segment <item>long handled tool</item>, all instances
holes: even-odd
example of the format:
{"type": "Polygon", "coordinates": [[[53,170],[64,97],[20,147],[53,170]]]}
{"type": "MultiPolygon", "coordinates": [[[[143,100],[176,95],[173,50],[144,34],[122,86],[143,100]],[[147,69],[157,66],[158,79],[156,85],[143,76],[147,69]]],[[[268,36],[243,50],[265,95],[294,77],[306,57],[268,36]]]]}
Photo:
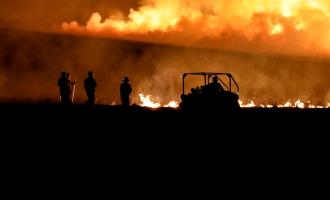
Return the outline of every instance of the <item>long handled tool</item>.
{"type": "Polygon", "coordinates": [[[73,104],[74,102],[75,93],[76,87],[76,80],[77,82],[76,78],[75,80],[72,84],[71,82],[72,86],[72,91],[71,100],[73,104]]]}

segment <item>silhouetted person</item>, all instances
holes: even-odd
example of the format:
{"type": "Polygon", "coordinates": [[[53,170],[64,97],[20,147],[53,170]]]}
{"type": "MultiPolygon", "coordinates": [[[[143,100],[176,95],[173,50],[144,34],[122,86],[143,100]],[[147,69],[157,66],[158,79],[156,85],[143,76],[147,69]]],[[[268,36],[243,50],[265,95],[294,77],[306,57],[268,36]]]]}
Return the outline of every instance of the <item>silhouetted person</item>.
{"type": "Polygon", "coordinates": [[[62,71],[61,76],[58,80],[58,83],[57,83],[60,89],[60,100],[61,104],[69,104],[71,103],[70,94],[70,86],[67,77],[67,75],[64,71],[63,73],[62,71]]]}
{"type": "Polygon", "coordinates": [[[131,87],[129,78],[127,77],[126,76],[123,80],[123,82],[120,86],[120,92],[122,104],[124,106],[129,106],[130,104],[130,95],[132,91],[132,87],[131,87]]]}
{"type": "Polygon", "coordinates": [[[88,105],[94,105],[95,103],[95,94],[97,85],[96,81],[93,76],[94,76],[94,73],[91,71],[88,72],[88,77],[86,78],[84,82],[84,86],[88,99],[86,103],[88,105]]]}
{"type": "Polygon", "coordinates": [[[76,82],[74,80],[72,83],[71,78],[71,77],[70,73],[66,73],[67,83],[68,87],[69,103],[70,104],[72,104],[74,99],[75,91],[75,86],[76,82]]]}
{"type": "Polygon", "coordinates": [[[219,82],[219,78],[216,76],[215,75],[212,79],[213,82],[208,85],[208,89],[211,94],[217,94],[224,91],[224,90],[219,82]]]}

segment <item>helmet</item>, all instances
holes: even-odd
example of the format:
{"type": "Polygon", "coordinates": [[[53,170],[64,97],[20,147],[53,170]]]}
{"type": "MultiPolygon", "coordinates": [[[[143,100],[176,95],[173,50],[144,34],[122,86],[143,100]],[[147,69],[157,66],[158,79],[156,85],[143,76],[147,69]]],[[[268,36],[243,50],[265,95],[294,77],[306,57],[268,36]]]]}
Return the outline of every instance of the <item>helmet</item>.
{"type": "Polygon", "coordinates": [[[124,77],[123,81],[126,82],[130,82],[129,78],[127,77],[128,76],[124,77]]]}
{"type": "Polygon", "coordinates": [[[212,78],[213,82],[218,82],[219,79],[218,76],[215,76],[212,78]]]}
{"type": "Polygon", "coordinates": [[[94,72],[93,71],[89,71],[88,74],[89,76],[93,76],[94,74],[94,72]]]}
{"type": "Polygon", "coordinates": [[[71,74],[70,73],[66,73],[66,77],[69,78],[70,78],[71,74]]]}
{"type": "Polygon", "coordinates": [[[64,72],[61,72],[61,76],[66,76],[66,72],[62,71],[64,72]]]}

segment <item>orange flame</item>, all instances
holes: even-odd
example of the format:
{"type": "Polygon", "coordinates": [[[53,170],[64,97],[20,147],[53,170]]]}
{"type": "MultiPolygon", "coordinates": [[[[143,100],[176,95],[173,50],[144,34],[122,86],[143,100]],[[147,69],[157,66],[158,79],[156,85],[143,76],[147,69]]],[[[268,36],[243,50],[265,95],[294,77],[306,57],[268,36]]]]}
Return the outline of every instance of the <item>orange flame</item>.
{"type": "MultiPolygon", "coordinates": [[[[273,107],[282,108],[292,108],[307,109],[305,108],[312,109],[325,109],[330,108],[330,103],[326,103],[328,104],[322,106],[320,105],[312,105],[310,101],[306,101],[298,100],[294,102],[290,100],[282,104],[270,105],[272,104],[263,105],[265,104],[257,104],[253,101],[248,101],[250,102],[245,104],[242,100],[239,100],[240,107],[243,108],[275,108],[273,107]]],[[[155,108],[166,107],[173,108],[177,108],[179,107],[179,103],[175,101],[172,101],[166,105],[161,105],[161,103],[151,100],[153,96],[149,95],[145,95],[141,93],[139,95],[141,103],[140,106],[144,107],[155,108]]]]}
{"type": "Polygon", "coordinates": [[[251,103],[245,104],[240,100],[239,99],[239,103],[241,107],[245,108],[249,108],[256,107],[256,104],[252,101],[249,102],[251,103]]]}
{"type": "Polygon", "coordinates": [[[321,109],[330,108],[330,103],[326,103],[328,104],[322,106],[320,105],[313,105],[309,102],[311,101],[306,101],[298,100],[294,102],[290,101],[288,101],[283,104],[269,105],[271,104],[265,105],[262,104],[258,105],[255,102],[251,101],[249,103],[245,104],[244,105],[243,101],[239,100],[240,107],[245,108],[253,108],[257,107],[262,108],[272,108],[276,107],[279,108],[298,108],[303,109],[307,108],[314,109],[321,109]]]}
{"type": "Polygon", "coordinates": [[[171,102],[164,106],[165,107],[171,108],[175,108],[179,107],[179,104],[175,101],[171,101],[171,102]]]}
{"type": "Polygon", "coordinates": [[[172,101],[167,104],[162,106],[161,103],[156,102],[151,100],[152,98],[152,96],[150,95],[145,95],[141,93],[140,95],[139,93],[140,101],[143,103],[140,106],[144,107],[155,108],[165,107],[170,108],[175,108],[179,107],[179,105],[176,101],[172,101]]]}
{"type": "Polygon", "coordinates": [[[167,39],[166,34],[173,36],[173,42],[179,43],[188,40],[192,43],[207,38],[220,39],[224,35],[240,39],[244,39],[248,42],[252,42],[256,40],[271,41],[274,46],[279,42],[294,49],[319,51],[327,53],[330,49],[330,6],[330,1],[326,0],[227,0],[143,0],[141,6],[137,9],[131,9],[127,17],[121,14],[112,14],[110,17],[103,19],[99,13],[95,12],[90,18],[85,26],[81,26],[75,21],[68,23],[63,23],[62,28],[66,31],[94,34],[127,36],[132,35],[163,34],[167,39]]]}
{"type": "Polygon", "coordinates": [[[139,94],[140,99],[142,103],[141,106],[144,107],[157,108],[161,107],[161,104],[160,103],[156,103],[151,100],[151,96],[150,95],[146,95],[146,96],[142,94],[139,94]]]}

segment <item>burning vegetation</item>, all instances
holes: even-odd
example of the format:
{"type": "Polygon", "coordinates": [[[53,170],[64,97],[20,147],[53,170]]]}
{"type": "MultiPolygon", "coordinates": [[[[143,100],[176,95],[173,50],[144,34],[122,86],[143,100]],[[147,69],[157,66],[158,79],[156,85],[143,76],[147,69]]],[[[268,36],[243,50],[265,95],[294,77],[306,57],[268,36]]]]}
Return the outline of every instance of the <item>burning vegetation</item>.
{"type": "Polygon", "coordinates": [[[205,47],[262,52],[268,52],[312,55],[329,55],[330,29],[329,30],[330,4],[328,0],[250,0],[246,1],[238,0],[202,0],[198,1],[194,0],[143,0],[140,7],[136,9],[132,8],[127,16],[121,13],[112,14],[103,18],[100,13],[96,12],[92,14],[86,25],[79,25],[77,21],[62,24],[63,29],[68,32],[105,36],[111,36],[131,38],[156,42],[205,47]]]}
{"type": "MultiPolygon", "coordinates": [[[[323,109],[330,108],[330,102],[325,105],[314,105],[309,101],[304,101],[306,102],[299,100],[295,101],[291,101],[291,100],[284,103],[264,104],[257,104],[253,101],[246,103],[240,100],[239,103],[241,108],[269,108],[267,109],[276,108],[289,108],[310,109],[323,109]]],[[[172,101],[165,105],[161,105],[158,100],[152,100],[152,96],[150,95],[139,94],[140,100],[141,103],[139,105],[143,107],[156,108],[164,107],[173,108],[177,108],[179,107],[179,103],[175,101],[172,101]]]]}

